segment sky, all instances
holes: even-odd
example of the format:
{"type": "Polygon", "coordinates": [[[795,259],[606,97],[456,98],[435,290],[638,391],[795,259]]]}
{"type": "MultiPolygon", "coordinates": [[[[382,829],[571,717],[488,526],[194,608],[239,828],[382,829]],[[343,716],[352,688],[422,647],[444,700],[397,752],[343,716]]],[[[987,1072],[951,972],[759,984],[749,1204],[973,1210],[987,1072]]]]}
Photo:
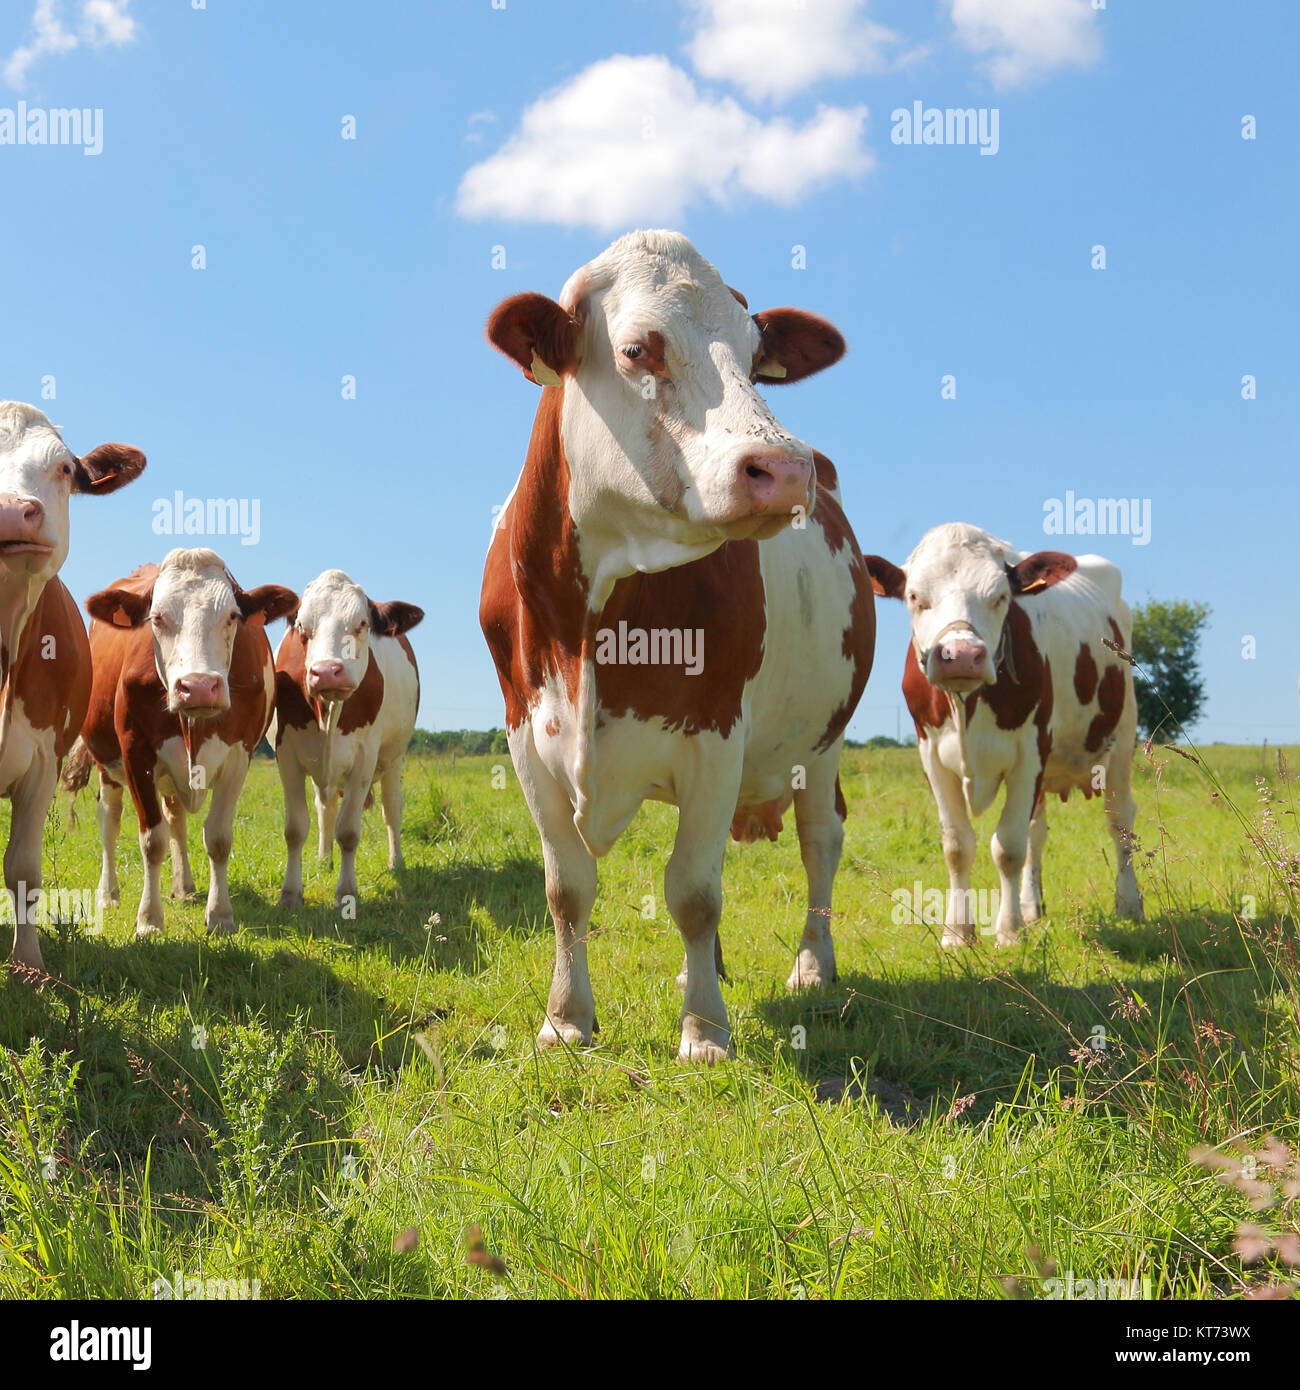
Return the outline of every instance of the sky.
{"type": "MultiPolygon", "coordinates": [[[[1232,8],[1204,0],[562,0],[355,4],[334,0],[3,0],[0,4],[0,266],[4,287],[0,394],[44,408],[79,454],[107,439],[136,443],[150,458],[142,479],[108,498],[74,498],[66,581],[78,599],[177,544],[213,544],[244,587],[275,581],[300,589],[324,568],[343,568],[377,600],[405,599],[427,610],[412,638],[422,674],[422,728],[499,727],[504,704],[477,622],[478,591],[493,515],[521,468],[538,391],[484,342],[483,323],[499,300],[524,289],[556,295],[569,273],[634,226],[675,226],[758,308],[792,304],[832,318],[850,343],[841,364],[769,397],[784,425],[834,459],[860,548],[901,562],[929,526],[961,519],[1018,546],[1101,553],[1120,565],[1130,603],[1183,597],[1212,605],[1202,656],[1209,697],[1198,740],[1300,742],[1297,524],[1300,356],[1296,229],[1300,216],[1300,6],[1279,0],[1232,8]],[[160,534],[177,489],[187,498],[242,498],[257,538],[160,534]],[[1137,500],[1130,534],[1051,535],[1044,526],[1072,498],[1137,500]],[[977,143],[905,142],[914,105],[978,112],[977,143]],[[24,115],[89,110],[81,144],[14,143],[24,115]]],[[[908,732],[899,686],[908,630],[902,605],[881,602],[876,668],[848,735],[908,732]]]]}

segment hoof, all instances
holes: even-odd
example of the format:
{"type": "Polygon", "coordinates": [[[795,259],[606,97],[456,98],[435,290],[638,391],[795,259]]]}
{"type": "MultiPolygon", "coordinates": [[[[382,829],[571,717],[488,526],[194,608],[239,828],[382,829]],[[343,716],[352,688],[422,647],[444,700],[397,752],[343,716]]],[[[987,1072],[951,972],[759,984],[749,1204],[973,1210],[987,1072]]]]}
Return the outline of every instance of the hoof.
{"type": "Polygon", "coordinates": [[[595,1027],[595,1021],[587,1028],[570,1021],[556,1021],[548,1017],[537,1036],[539,1046],[550,1048],[564,1046],[579,1048],[590,1046],[595,1027]]]}
{"type": "Polygon", "coordinates": [[[1025,938],[1020,930],[1007,931],[999,930],[995,937],[995,947],[999,949],[1006,949],[1020,946],[1025,938]]]}
{"type": "Polygon", "coordinates": [[[102,910],[111,907],[116,908],[120,903],[120,893],[117,891],[107,892],[103,890],[97,890],[96,897],[98,907],[102,910]]]}
{"type": "Polygon", "coordinates": [[[1116,913],[1122,919],[1139,923],[1145,921],[1143,901],[1139,898],[1136,902],[1116,900],[1116,913]]]}
{"type": "Polygon", "coordinates": [[[678,1062],[702,1064],[712,1066],[728,1060],[730,1055],[729,1047],[708,1039],[690,1040],[683,1038],[679,1047],[678,1062]]]}
{"type": "Polygon", "coordinates": [[[33,942],[30,946],[15,947],[11,958],[11,962],[20,978],[35,984],[34,974],[42,976],[46,973],[38,943],[33,942]]]}
{"type": "Polygon", "coordinates": [[[279,910],[296,910],[302,908],[304,901],[304,894],[300,891],[282,890],[276,905],[279,910]]]}
{"type": "Polygon", "coordinates": [[[134,940],[139,941],[149,940],[162,934],[162,928],[153,924],[143,923],[137,925],[134,934],[134,940]]]}
{"type": "Polygon", "coordinates": [[[185,889],[179,889],[173,888],[171,894],[172,899],[179,902],[195,902],[199,900],[199,894],[195,888],[185,889]]]}
{"type": "Polygon", "coordinates": [[[233,919],[216,919],[206,922],[207,934],[213,936],[225,936],[234,935],[237,931],[237,927],[233,919]]]}
{"type": "Polygon", "coordinates": [[[805,966],[797,963],[786,981],[786,989],[792,992],[821,987],[838,981],[838,974],[834,970],[827,976],[820,966],[805,966]]]}
{"type": "Polygon", "coordinates": [[[941,946],[946,949],[957,949],[965,947],[973,947],[976,943],[976,935],[973,927],[946,927],[941,938],[941,946]]]}

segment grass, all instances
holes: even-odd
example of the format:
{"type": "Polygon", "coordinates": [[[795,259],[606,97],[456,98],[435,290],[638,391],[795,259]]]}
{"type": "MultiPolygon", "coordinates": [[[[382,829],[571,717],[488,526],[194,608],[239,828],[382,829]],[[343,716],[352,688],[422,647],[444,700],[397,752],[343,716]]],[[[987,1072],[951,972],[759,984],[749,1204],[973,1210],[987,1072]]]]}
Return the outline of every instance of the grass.
{"type": "MultiPolygon", "coordinates": [[[[1275,1256],[1247,1267],[1233,1248],[1245,1218],[1276,1234],[1294,1229],[1277,1166],[1260,1170],[1264,1195],[1190,1157],[1196,1146],[1300,1140],[1295,782],[1273,750],[1212,747],[1200,767],[1165,750],[1138,756],[1139,868],[1148,922],[1114,920],[1112,852],[1098,803],[1053,804],[1044,875],[1050,917],[1012,951],[941,952],[938,926],[897,918],[892,891],[946,887],[936,816],[914,751],[846,754],[847,838],[834,919],[841,981],[825,994],[791,998],[783,988],[801,926],[804,883],[791,825],[777,845],[732,846],[725,874],[724,939],[737,1058],[713,1071],[677,1064],[679,940],[661,902],[672,810],[649,804],[604,864],[591,961],[602,1033],[590,1052],[535,1050],[553,954],[536,834],[506,758],[409,761],[405,872],[387,872],[378,809],[368,812],[358,868],[365,898],[355,921],[333,908],[333,874],[307,853],[307,907],[295,916],[275,910],[283,859],[279,786],[270,763],[256,763],[238,814],[231,878],[239,935],[205,940],[201,904],[169,903],[165,937],[132,943],[141,865],[131,834],[119,846],[123,907],[106,912],[102,936],[65,926],[43,932],[47,966],[59,979],[38,990],[0,976],[0,1297],[148,1297],[155,1280],[247,1280],[264,1297],[984,1298],[1041,1294],[1046,1276],[1144,1280],[1151,1297],[1236,1297],[1287,1274],[1275,1256]],[[479,1226],[485,1251],[465,1257],[469,1226],[479,1226]]],[[[46,843],[47,884],[87,889],[99,876],[93,803],[84,795],[74,829],[52,812],[46,843]]],[[[994,888],[984,819],[975,882],[994,888]]],[[[191,824],[196,877],[207,886],[198,824],[191,824]]]]}

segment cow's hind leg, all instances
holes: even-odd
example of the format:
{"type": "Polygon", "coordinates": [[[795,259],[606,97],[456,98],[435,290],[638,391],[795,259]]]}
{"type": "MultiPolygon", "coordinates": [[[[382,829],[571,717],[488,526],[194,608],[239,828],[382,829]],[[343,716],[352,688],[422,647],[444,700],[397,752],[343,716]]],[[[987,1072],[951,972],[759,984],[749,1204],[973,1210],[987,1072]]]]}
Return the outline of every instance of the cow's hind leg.
{"type": "Polygon", "coordinates": [[[119,905],[120,890],[116,866],[116,848],[120,830],[123,804],[123,789],[121,785],[110,780],[101,772],[96,814],[101,841],[101,873],[97,893],[99,908],[119,905]]]}
{"type": "Polygon", "coordinates": [[[1035,805],[1029,828],[1028,854],[1020,885],[1020,905],[1023,918],[1028,923],[1038,922],[1046,912],[1042,883],[1042,860],[1048,832],[1045,796],[1040,795],[1035,805]]]}
{"type": "Polygon", "coordinates": [[[192,899],[196,894],[195,884],[188,854],[187,831],[187,814],[179,800],[173,797],[163,797],[164,818],[167,824],[171,865],[171,897],[179,899],[192,899]]]}
{"type": "Polygon", "coordinates": [[[785,985],[791,990],[833,983],[837,978],[831,923],[832,892],[843,846],[843,801],[838,782],[839,744],[834,750],[807,768],[806,787],[794,792],[794,805],[800,849],[808,885],[808,908],[803,933],[792,970],[785,985]]]}
{"type": "Polygon", "coordinates": [[[405,867],[401,846],[401,830],[404,801],[402,789],[402,762],[400,758],[395,764],[384,771],[381,777],[381,806],[388,837],[388,869],[399,870],[405,867]]]}
{"type": "Polygon", "coordinates": [[[1144,920],[1143,900],[1133,867],[1133,842],[1136,808],[1131,788],[1133,748],[1133,732],[1121,730],[1108,761],[1105,796],[1105,811],[1117,858],[1115,909],[1119,916],[1136,921],[1144,920]]]}

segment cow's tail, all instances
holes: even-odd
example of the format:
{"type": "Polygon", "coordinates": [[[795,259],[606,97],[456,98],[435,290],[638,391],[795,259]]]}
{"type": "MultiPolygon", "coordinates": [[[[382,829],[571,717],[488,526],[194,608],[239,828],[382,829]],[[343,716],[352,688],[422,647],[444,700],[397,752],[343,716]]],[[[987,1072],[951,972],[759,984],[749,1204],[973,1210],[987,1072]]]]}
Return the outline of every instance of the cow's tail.
{"type": "Polygon", "coordinates": [[[84,740],[78,735],[65,760],[60,777],[60,786],[69,794],[68,815],[69,828],[75,828],[77,822],[75,808],[77,796],[88,784],[94,760],[84,740]]]}

